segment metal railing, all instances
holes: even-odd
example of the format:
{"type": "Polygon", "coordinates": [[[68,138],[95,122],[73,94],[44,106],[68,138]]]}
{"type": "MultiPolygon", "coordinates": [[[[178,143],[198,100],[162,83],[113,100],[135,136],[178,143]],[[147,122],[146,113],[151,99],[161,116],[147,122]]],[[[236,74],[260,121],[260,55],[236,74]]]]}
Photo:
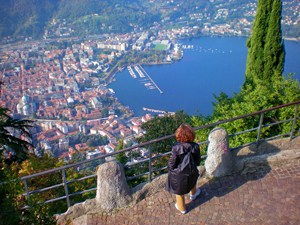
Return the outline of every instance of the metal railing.
{"type": "MultiPolygon", "coordinates": [[[[153,154],[152,148],[153,144],[162,142],[176,136],[173,134],[155,139],[141,144],[126,148],[122,150],[102,156],[53,169],[26,176],[21,177],[21,181],[23,182],[25,191],[24,196],[26,196],[30,206],[31,196],[51,190],[62,188],[63,195],[61,196],[48,199],[45,199],[43,203],[48,203],[63,200],[65,200],[68,208],[72,205],[70,199],[71,197],[85,193],[91,192],[95,192],[97,188],[95,182],[93,187],[72,193],[70,191],[70,185],[91,179],[96,180],[96,174],[91,174],[75,179],[68,179],[67,172],[70,168],[77,171],[81,168],[89,166],[89,164],[98,160],[104,160],[122,153],[131,152],[140,148],[148,147],[148,157],[137,162],[131,164],[130,167],[136,166],[142,163],[148,163],[148,168],[146,172],[126,178],[129,180],[135,179],[141,177],[147,177],[148,181],[151,181],[156,173],[160,171],[166,170],[167,166],[165,164],[160,168],[153,168],[153,161],[171,153],[169,152],[158,154],[153,154]],[[60,173],[61,181],[48,187],[32,190],[29,185],[31,179],[47,179],[47,176],[49,176],[56,173],[60,173]]],[[[296,128],[299,115],[298,114],[298,108],[300,101],[290,103],[259,111],[252,113],[224,120],[201,126],[194,128],[196,132],[207,129],[211,129],[220,126],[227,125],[237,120],[253,118],[257,120],[258,116],[257,126],[244,130],[238,131],[232,134],[229,134],[230,137],[241,135],[251,132],[255,132],[256,133],[254,142],[282,137],[290,137],[291,139],[296,136],[300,132],[296,128]],[[282,133],[277,133],[269,137],[262,137],[263,130],[275,125],[279,126],[285,124],[290,128],[288,132],[282,133]],[[282,121],[270,121],[270,117],[264,124],[266,113],[275,112],[282,109],[284,109],[289,112],[282,121]]],[[[207,145],[208,141],[199,142],[199,145],[207,145]]]]}

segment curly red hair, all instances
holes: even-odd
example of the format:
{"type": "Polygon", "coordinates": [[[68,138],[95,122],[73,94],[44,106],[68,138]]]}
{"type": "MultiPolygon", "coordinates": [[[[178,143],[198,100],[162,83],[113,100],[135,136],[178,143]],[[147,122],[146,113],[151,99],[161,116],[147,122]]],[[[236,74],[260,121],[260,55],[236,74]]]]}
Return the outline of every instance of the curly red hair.
{"type": "Polygon", "coordinates": [[[179,142],[190,142],[194,141],[195,137],[195,133],[191,126],[185,124],[181,124],[177,129],[175,133],[176,139],[179,142]]]}

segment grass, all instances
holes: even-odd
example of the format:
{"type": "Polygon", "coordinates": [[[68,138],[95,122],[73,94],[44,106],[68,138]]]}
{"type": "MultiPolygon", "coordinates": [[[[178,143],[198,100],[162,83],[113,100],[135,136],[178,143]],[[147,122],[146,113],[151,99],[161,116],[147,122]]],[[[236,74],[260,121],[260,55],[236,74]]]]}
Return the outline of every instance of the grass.
{"type": "Polygon", "coordinates": [[[156,44],[153,49],[155,50],[159,50],[162,51],[167,50],[167,45],[161,44],[156,44]]]}

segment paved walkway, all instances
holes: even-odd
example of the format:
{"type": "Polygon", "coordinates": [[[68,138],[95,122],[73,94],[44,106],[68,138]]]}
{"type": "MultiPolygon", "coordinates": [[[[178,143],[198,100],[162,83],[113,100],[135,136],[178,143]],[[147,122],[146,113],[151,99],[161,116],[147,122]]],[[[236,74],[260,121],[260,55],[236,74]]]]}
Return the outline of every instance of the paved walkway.
{"type": "Polygon", "coordinates": [[[100,225],[119,225],[123,224],[158,225],[171,225],[182,224],[186,225],[195,224],[199,225],[206,224],[212,224],[225,225],[229,224],[266,225],[300,224],[300,161],[296,163],[273,168],[265,168],[257,172],[249,174],[231,176],[212,180],[200,179],[197,185],[201,188],[202,192],[199,198],[191,203],[186,196],[188,213],[183,215],[176,210],[174,206],[175,196],[163,190],[141,201],[136,205],[131,208],[124,209],[115,214],[82,216],[79,220],[73,221],[73,225],[77,224],[100,225]]]}

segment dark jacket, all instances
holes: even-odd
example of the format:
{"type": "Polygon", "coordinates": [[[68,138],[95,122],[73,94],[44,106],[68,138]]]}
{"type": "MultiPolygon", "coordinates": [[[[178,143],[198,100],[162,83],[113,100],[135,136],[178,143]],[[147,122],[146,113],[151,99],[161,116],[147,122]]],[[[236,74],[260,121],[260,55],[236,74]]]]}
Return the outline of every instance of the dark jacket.
{"type": "Polygon", "coordinates": [[[193,142],[187,143],[179,143],[175,144],[172,148],[172,153],[168,163],[168,169],[169,169],[167,182],[166,186],[166,190],[170,192],[179,195],[188,194],[196,184],[199,174],[197,167],[195,169],[194,171],[189,174],[184,174],[180,169],[180,165],[183,160],[185,155],[190,151],[196,165],[199,166],[200,164],[200,152],[199,145],[193,142]]]}

